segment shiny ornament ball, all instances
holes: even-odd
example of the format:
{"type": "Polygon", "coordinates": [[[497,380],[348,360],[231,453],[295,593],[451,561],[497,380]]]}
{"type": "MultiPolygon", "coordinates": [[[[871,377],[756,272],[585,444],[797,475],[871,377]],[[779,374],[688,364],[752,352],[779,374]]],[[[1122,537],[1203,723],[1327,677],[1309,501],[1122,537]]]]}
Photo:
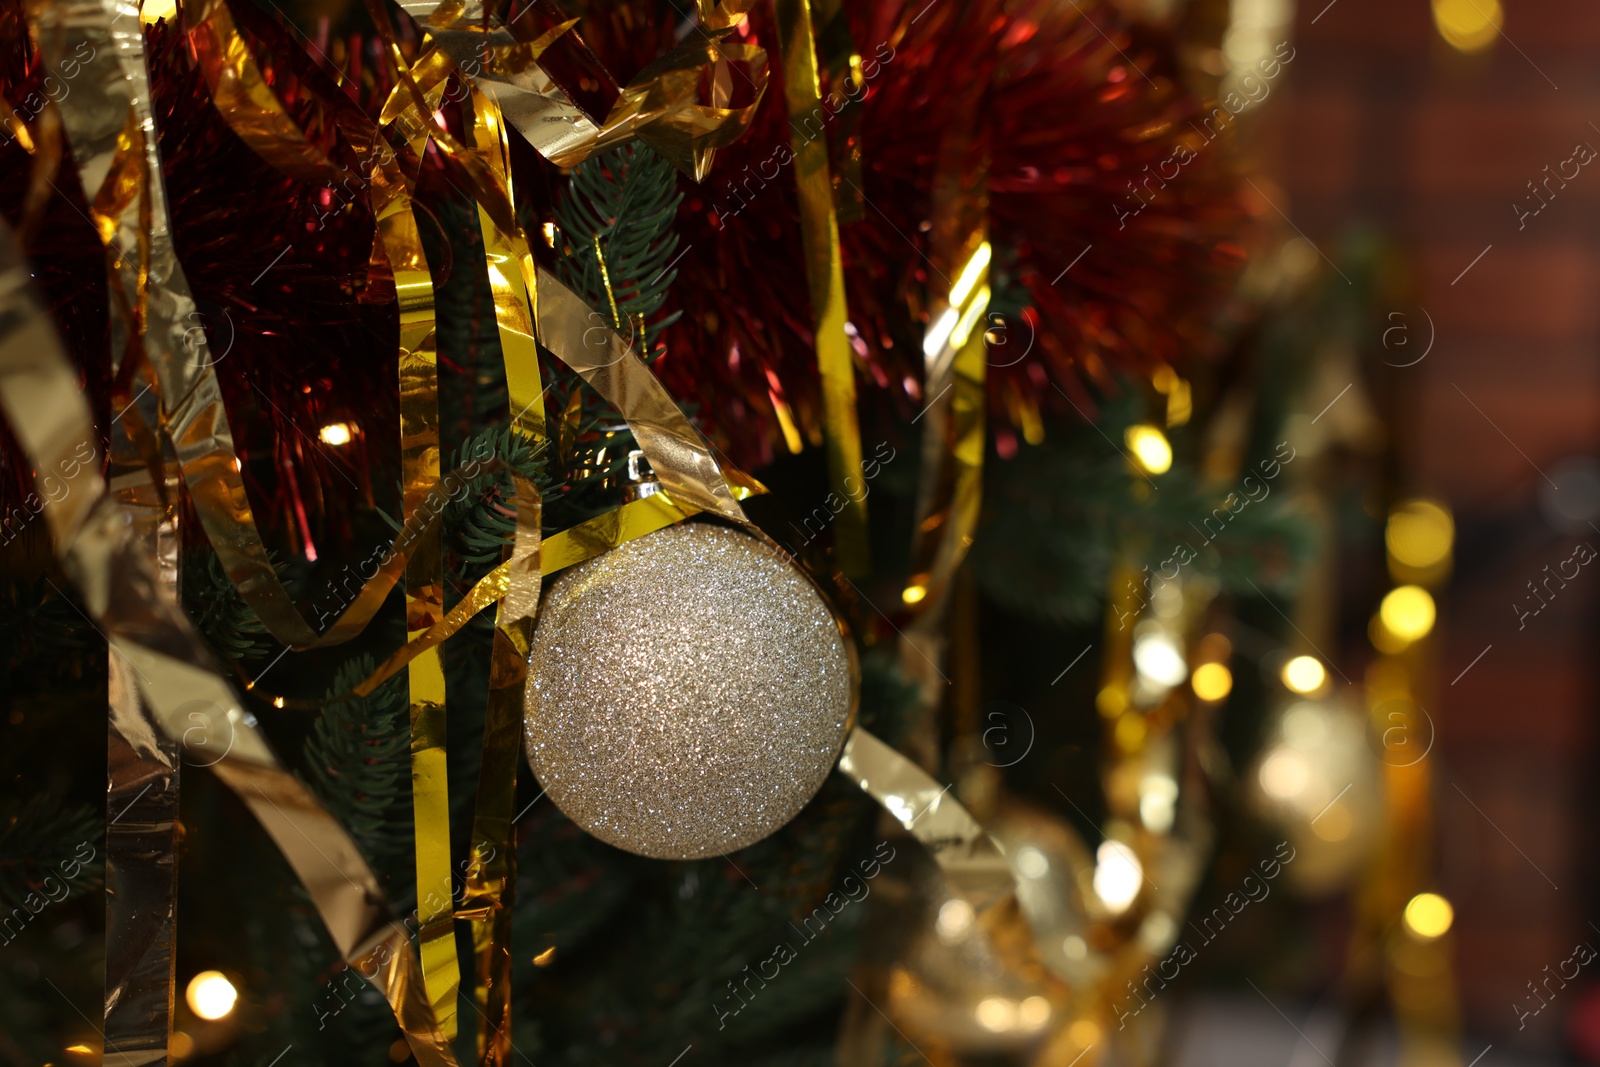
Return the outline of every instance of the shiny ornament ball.
{"type": "Polygon", "coordinates": [[[567,570],[551,586],[533,636],[525,701],[526,746],[530,764],[549,796],[568,817],[598,838],[625,850],[660,859],[692,859],[728,853],[764,838],[791,820],[816,792],[836,762],[849,722],[856,682],[845,637],[821,595],[780,551],[740,530],[693,522],[663,529],[567,570]]]}

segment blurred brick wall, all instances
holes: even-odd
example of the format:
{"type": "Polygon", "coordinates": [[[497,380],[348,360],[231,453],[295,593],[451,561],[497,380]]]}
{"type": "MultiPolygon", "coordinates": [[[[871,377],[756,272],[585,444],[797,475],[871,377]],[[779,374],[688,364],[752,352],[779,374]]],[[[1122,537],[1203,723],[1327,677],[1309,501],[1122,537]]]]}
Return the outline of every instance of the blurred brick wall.
{"type": "MultiPolygon", "coordinates": [[[[1504,35],[1487,54],[1460,56],[1439,39],[1423,0],[1338,0],[1313,23],[1325,0],[1303,3],[1293,35],[1297,55],[1280,97],[1263,110],[1258,143],[1262,160],[1285,194],[1280,206],[1326,252],[1353,224],[1377,224],[1402,246],[1419,277],[1419,300],[1436,327],[1435,347],[1420,365],[1386,372],[1408,377],[1410,423],[1395,428],[1405,442],[1408,488],[1448,499],[1458,516],[1459,549],[1456,579],[1442,599],[1438,695],[1428,707],[1437,722],[1443,887],[1458,903],[1458,969],[1471,1029],[1491,1035],[1516,1030],[1512,1002],[1583,939],[1600,946],[1600,918],[1588,856],[1595,822],[1594,661],[1600,566],[1587,568],[1520,632],[1511,604],[1582,539],[1600,549],[1600,531],[1558,532],[1542,514],[1539,499],[1567,456],[1594,454],[1600,434],[1600,159],[1584,168],[1521,231],[1512,205],[1581,141],[1600,148],[1600,3],[1506,0],[1504,35]],[[1450,684],[1487,647],[1481,660],[1450,684]]],[[[1574,988],[1530,1025],[1524,1039],[1554,1043],[1557,1019],[1580,995],[1574,988]]],[[[1425,329],[1414,307],[1403,307],[1415,334],[1425,329]]]]}

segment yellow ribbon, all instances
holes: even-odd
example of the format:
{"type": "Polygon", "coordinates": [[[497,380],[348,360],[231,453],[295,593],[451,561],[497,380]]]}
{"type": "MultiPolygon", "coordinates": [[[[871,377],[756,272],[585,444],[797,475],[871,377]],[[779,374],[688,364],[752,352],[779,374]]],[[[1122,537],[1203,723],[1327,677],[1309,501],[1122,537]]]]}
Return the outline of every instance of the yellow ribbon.
{"type": "Polygon", "coordinates": [[[845,502],[835,525],[835,543],[841,568],[850,577],[864,576],[870,566],[866,504],[852,354],[845,330],[847,315],[838,224],[826,140],[806,134],[806,119],[822,115],[819,78],[809,0],[775,0],[800,210],[802,236],[816,350],[823,397],[825,444],[830,483],[845,502]]]}
{"type": "MultiPolygon", "coordinates": [[[[520,478],[516,480],[516,533],[505,579],[507,596],[500,600],[491,656],[482,757],[465,890],[456,916],[471,922],[476,967],[474,995],[481,1021],[477,1051],[482,1067],[501,1067],[511,1060],[511,893],[515,880],[514,801],[521,745],[526,664],[540,588],[541,504],[536,487],[520,478]]],[[[501,347],[512,429],[536,449],[543,448],[546,436],[545,412],[531,307],[532,256],[521,230],[506,234],[481,207],[478,212],[501,347]]],[[[506,129],[494,104],[480,94],[473,97],[473,135],[477,151],[512,196],[506,129]]]]}

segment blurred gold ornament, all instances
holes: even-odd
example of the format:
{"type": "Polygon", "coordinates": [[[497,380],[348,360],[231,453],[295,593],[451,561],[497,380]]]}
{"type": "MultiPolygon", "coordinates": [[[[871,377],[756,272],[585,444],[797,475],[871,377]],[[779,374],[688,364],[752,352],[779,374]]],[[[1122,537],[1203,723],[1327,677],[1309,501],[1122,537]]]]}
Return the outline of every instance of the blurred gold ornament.
{"type": "Polygon", "coordinates": [[[526,745],[531,766],[557,807],[590,833],[620,848],[661,859],[689,859],[724,854],[762,839],[789,821],[809,801],[835,764],[852,717],[855,683],[853,661],[838,623],[818,592],[779,550],[743,532],[694,522],[663,529],[568,570],[552,584],[533,637],[526,694],[526,745]]]}
{"type": "Polygon", "coordinates": [[[1097,984],[1103,980],[1108,957],[1093,947],[1113,944],[1112,910],[1094,896],[1095,858],[1068,823],[1056,815],[1008,800],[1003,802],[991,821],[991,831],[1010,860],[1015,897],[980,912],[953,890],[949,879],[920,855],[899,871],[908,878],[903,895],[874,927],[881,939],[885,925],[903,924],[902,940],[882,957],[892,961],[885,976],[886,1012],[900,1033],[941,1062],[957,1062],[937,1056],[1002,1056],[1026,1064],[1065,1064],[1100,1037],[1099,1025],[1088,1016],[1097,984]],[[1080,1040],[1069,1056],[1060,1056],[1073,1037],[1080,1040]]]}
{"type": "Polygon", "coordinates": [[[994,822],[993,833],[1012,861],[1019,909],[1027,922],[1041,963],[1076,988],[1088,988],[1104,974],[1105,961],[1088,947],[1104,939],[1097,926],[1112,916],[1095,894],[1096,857],[1072,827],[1061,818],[1014,802],[1006,804],[994,822]]]}

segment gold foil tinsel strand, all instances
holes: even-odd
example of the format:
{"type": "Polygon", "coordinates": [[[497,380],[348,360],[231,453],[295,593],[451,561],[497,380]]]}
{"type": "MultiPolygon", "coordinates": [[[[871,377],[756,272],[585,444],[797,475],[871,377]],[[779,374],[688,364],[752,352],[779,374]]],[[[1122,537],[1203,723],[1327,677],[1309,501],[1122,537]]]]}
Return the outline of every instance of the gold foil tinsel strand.
{"type": "Polygon", "coordinates": [[[603,121],[597,126],[539,65],[539,56],[565,34],[572,32],[577,20],[562,23],[532,41],[520,41],[498,17],[496,5],[477,0],[400,0],[400,5],[478,88],[492,99],[505,117],[547,160],[567,169],[596,153],[638,137],[649,142],[696,182],[706,178],[715,149],[738,139],[748,127],[763,96],[767,80],[766,54],[761,48],[725,41],[752,0],[731,0],[718,9],[717,16],[673,50],[646,66],[620,93],[603,121]],[[710,67],[716,85],[718,64],[742,63],[754,88],[751,103],[734,109],[714,92],[710,106],[698,102],[702,76],[710,67]]]}
{"type": "MultiPolygon", "coordinates": [[[[177,470],[152,431],[158,424],[148,357],[171,353],[174,321],[193,306],[172,249],[150,105],[149,80],[135,18],[128,34],[125,10],[102,3],[36,6],[31,12],[43,60],[53,68],[82,60],[85,47],[101,64],[100,79],[87,78],[56,128],[64,127],[105,253],[113,380],[140,386],[109,435],[111,484],[128,523],[127,550],[139,556],[164,596],[176,597],[178,577],[177,522],[169,485],[177,470]]],[[[113,654],[108,661],[106,978],[103,1011],[107,1063],[143,1063],[167,1058],[174,1000],[177,817],[181,763],[177,744],[150,723],[129,662],[113,654]]],[[[85,436],[68,461],[81,466],[94,460],[93,437],[85,436]]]]}
{"type": "MultiPolygon", "coordinates": [[[[133,304],[166,415],[165,430],[177,447],[177,459],[214,543],[220,530],[256,533],[235,464],[232,442],[208,350],[189,328],[194,305],[171,245],[137,11],[111,1],[44,7],[33,12],[41,41],[97,44],[118,59],[122,77],[95,82],[60,103],[67,127],[102,236],[114,258],[131,243],[146,256],[126,285],[112,284],[113,305],[133,304]]],[[[187,711],[205,722],[204,736],[227,727],[228,753],[240,751],[239,730],[250,723],[215,677],[186,685],[162,653],[145,653],[137,646],[124,653],[145,684],[147,698],[169,736],[196,732],[190,720],[172,717],[198,701],[174,701],[185,692],[210,692],[209,708],[187,711]]],[[[304,876],[329,863],[329,852],[318,848],[318,863],[303,855],[303,841],[318,847],[304,824],[327,819],[325,812],[283,787],[274,760],[257,739],[257,763],[271,767],[274,791],[302,813],[288,817],[283,803],[266,792],[258,775],[218,757],[215,771],[244,796],[304,876]],[[292,828],[301,840],[283,837],[292,828]]],[[[375,212],[390,244],[404,244],[405,223],[410,221],[413,241],[395,265],[404,329],[409,328],[408,345],[418,350],[431,332],[431,287],[409,276],[422,261],[407,203],[393,195],[397,170],[390,159],[387,172],[373,186],[391,193],[375,212]]],[[[414,984],[405,979],[410,947],[402,955],[373,969],[389,976],[388,990],[419,1055],[437,1063],[442,1035],[431,1012],[416,1010],[414,984]]],[[[255,563],[272,573],[257,535],[241,542],[245,572],[255,563]]],[[[345,883],[360,887],[350,872],[364,870],[358,854],[334,847],[346,862],[333,862],[345,883]]],[[[171,987],[168,973],[165,1011],[147,1025],[170,1027],[171,987]]],[[[171,589],[145,589],[144,598],[174,600],[171,589]]],[[[333,928],[335,904],[325,899],[318,901],[333,928]]],[[[334,931],[344,950],[357,942],[334,931]]],[[[232,572],[241,555],[223,553],[232,572]]],[[[315,899],[323,886],[308,884],[315,899]]]]}
{"type": "MultiPolygon", "coordinates": [[[[492,648],[478,794],[472,832],[471,854],[458,916],[471,922],[475,960],[474,998],[480,1018],[477,1049],[482,1067],[505,1067],[511,1054],[512,893],[516,877],[513,813],[522,728],[522,704],[527,658],[540,589],[541,503],[536,487],[519,477],[516,482],[516,527],[507,592],[516,594],[500,600],[492,648]]],[[[512,428],[537,451],[546,447],[546,424],[532,308],[538,294],[526,291],[532,276],[532,253],[521,230],[506,234],[480,206],[478,213],[495,306],[512,428]]],[[[497,108],[485,95],[473,94],[473,140],[479,155],[504,185],[509,200],[513,195],[506,129],[497,108]]]]}
{"type": "MultiPolygon", "coordinates": [[[[132,525],[100,475],[99,456],[72,469],[69,461],[96,432],[76,377],[53,328],[33,297],[26,269],[14,255],[9,233],[0,232],[0,408],[35,471],[46,518],[63,567],[82,595],[85,608],[137,684],[151,720],[240,797],[273,840],[312,899],[338,951],[388,997],[414,1055],[424,1067],[455,1067],[423,991],[407,929],[390,918],[380,886],[349,835],[270,751],[255,722],[225,682],[143,548],[132,537],[132,525]],[[47,494],[45,479],[61,471],[67,492],[47,494]]],[[[96,24],[75,10],[78,26],[96,24]]],[[[118,14],[114,9],[103,12],[107,23],[118,14]]]]}
{"type": "Polygon", "coordinates": [[[784,70],[784,86],[790,122],[814,340],[823,393],[824,437],[830,482],[845,504],[835,523],[835,540],[840,566],[848,577],[860,577],[870,568],[866,502],[861,476],[861,451],[852,352],[845,330],[847,315],[839,231],[826,139],[805,135],[805,120],[822,113],[818,67],[809,0],[775,0],[784,70]]]}

